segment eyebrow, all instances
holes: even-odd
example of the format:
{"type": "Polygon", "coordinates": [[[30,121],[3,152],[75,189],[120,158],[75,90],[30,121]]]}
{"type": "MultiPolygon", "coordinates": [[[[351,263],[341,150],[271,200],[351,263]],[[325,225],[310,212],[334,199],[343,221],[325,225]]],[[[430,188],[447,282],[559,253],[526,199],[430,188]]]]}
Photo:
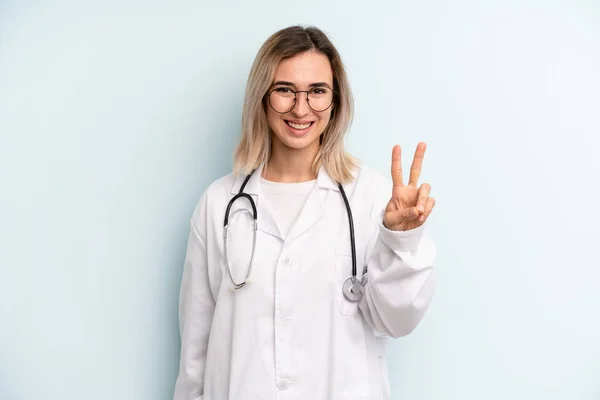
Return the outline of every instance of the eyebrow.
{"type": "MultiPolygon", "coordinates": [[[[296,87],[294,83],[286,81],[277,81],[273,83],[273,86],[279,86],[277,85],[287,86],[291,86],[296,87]]],[[[324,82],[318,82],[310,84],[309,83],[309,87],[327,87],[331,88],[331,87],[328,83],[324,82]]]]}

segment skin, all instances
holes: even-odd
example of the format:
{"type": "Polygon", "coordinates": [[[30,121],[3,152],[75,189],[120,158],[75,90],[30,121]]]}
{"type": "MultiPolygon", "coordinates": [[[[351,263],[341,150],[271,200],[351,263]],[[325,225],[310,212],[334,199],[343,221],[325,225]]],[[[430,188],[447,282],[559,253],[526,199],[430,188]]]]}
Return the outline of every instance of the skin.
{"type": "MultiPolygon", "coordinates": [[[[267,103],[266,110],[268,123],[272,131],[272,152],[262,176],[268,180],[278,182],[302,182],[317,178],[310,168],[319,148],[319,138],[329,123],[333,106],[322,112],[315,112],[308,105],[305,93],[299,93],[294,108],[286,114],[278,114],[267,103]],[[286,121],[299,122],[314,122],[306,133],[299,134],[289,127],[286,121]]],[[[396,231],[405,231],[414,229],[424,224],[435,206],[435,199],[429,196],[432,187],[426,183],[418,185],[427,144],[421,142],[417,146],[411,166],[408,184],[404,184],[403,177],[401,147],[396,144],[392,150],[391,173],[393,185],[392,192],[383,217],[383,223],[386,228],[396,231]]],[[[288,87],[294,90],[309,90],[315,83],[324,83],[333,89],[333,73],[328,58],[321,53],[309,51],[281,61],[276,70],[273,87],[288,87]],[[287,82],[292,85],[282,85],[277,82],[287,82]]]]}
{"type": "Polygon", "coordinates": [[[394,146],[392,152],[391,173],[393,185],[391,198],[386,207],[383,219],[383,223],[388,229],[398,231],[405,231],[414,229],[424,224],[431,213],[435,205],[435,199],[429,196],[432,187],[426,183],[418,185],[422,167],[426,147],[425,143],[421,142],[417,145],[410,171],[408,184],[404,184],[401,155],[401,148],[398,144],[394,146]]]}
{"type": "MultiPolygon", "coordinates": [[[[316,113],[309,107],[305,93],[298,93],[296,103],[293,109],[285,114],[276,113],[267,103],[266,110],[268,123],[272,131],[272,153],[263,175],[265,179],[280,182],[299,182],[317,179],[311,169],[311,164],[315,157],[319,148],[319,138],[329,123],[333,106],[322,112],[316,113]],[[300,122],[314,121],[307,133],[301,136],[295,135],[285,121],[300,122]]],[[[293,86],[283,85],[275,85],[272,87],[289,87],[294,90],[309,90],[312,84],[323,82],[333,89],[333,74],[328,58],[321,53],[309,51],[281,61],[275,72],[274,83],[281,82],[290,82],[293,86]]]]}

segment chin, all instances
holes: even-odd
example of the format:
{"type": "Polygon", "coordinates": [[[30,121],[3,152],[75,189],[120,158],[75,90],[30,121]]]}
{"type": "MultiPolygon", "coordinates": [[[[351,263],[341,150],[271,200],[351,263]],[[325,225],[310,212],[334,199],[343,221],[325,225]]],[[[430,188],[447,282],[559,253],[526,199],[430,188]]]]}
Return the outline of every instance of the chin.
{"type": "Polygon", "coordinates": [[[302,136],[298,136],[291,134],[287,132],[280,132],[275,135],[279,141],[283,143],[286,147],[297,150],[300,150],[314,146],[319,144],[320,140],[320,134],[306,135],[302,136]]]}
{"type": "Polygon", "coordinates": [[[316,140],[309,143],[291,143],[287,144],[288,147],[297,150],[301,150],[312,147],[314,145],[318,146],[318,140],[316,140]]]}

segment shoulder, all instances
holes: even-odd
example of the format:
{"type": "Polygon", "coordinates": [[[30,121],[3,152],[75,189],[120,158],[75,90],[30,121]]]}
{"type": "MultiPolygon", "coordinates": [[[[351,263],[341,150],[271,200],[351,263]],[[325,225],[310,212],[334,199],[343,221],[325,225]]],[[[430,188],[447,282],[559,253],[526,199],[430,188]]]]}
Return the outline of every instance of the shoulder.
{"type": "Polygon", "coordinates": [[[354,178],[351,184],[356,185],[356,190],[368,190],[373,191],[373,195],[381,190],[386,190],[391,184],[391,179],[379,170],[371,166],[359,164],[353,172],[354,178]]]}
{"type": "Polygon", "coordinates": [[[362,181],[367,180],[375,180],[379,181],[386,180],[386,176],[380,171],[374,167],[363,164],[359,164],[356,169],[354,173],[356,181],[360,180],[362,181]]]}
{"type": "Polygon", "coordinates": [[[232,172],[228,174],[220,177],[212,182],[207,188],[203,194],[203,197],[206,197],[210,200],[215,198],[219,199],[224,197],[228,197],[231,192],[234,185],[238,176],[232,172]]]}
{"type": "Polygon", "coordinates": [[[361,198],[365,201],[365,206],[369,208],[377,215],[379,211],[385,207],[390,198],[392,186],[391,178],[379,170],[373,167],[361,164],[354,170],[353,194],[361,198]]]}
{"type": "Polygon", "coordinates": [[[202,193],[199,199],[197,200],[192,219],[198,222],[199,220],[206,219],[208,214],[212,214],[216,207],[222,207],[224,203],[226,205],[233,187],[236,181],[237,175],[230,173],[229,174],[222,176],[211,182],[207,188],[202,193]]]}

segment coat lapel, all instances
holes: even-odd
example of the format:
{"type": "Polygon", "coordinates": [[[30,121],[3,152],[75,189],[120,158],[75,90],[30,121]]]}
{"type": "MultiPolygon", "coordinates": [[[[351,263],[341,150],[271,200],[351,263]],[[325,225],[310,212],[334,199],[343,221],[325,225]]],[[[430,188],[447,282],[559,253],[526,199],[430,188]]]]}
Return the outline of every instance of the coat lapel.
{"type": "Polygon", "coordinates": [[[308,197],[297,219],[293,224],[285,240],[288,242],[292,241],[296,238],[304,233],[314,226],[325,214],[324,205],[324,200],[327,190],[339,191],[337,185],[330,177],[323,166],[321,167],[318,174],[316,184],[313,188],[308,197]]]}
{"type": "MultiPolygon", "coordinates": [[[[265,200],[263,195],[261,198],[260,182],[263,166],[262,164],[254,172],[250,178],[243,191],[252,197],[256,204],[257,209],[258,229],[268,234],[276,237],[283,241],[284,239],[276,222],[268,204],[265,200]]],[[[234,195],[238,193],[246,177],[245,175],[239,175],[236,179],[234,185],[233,185],[230,193],[234,195]]],[[[243,199],[239,199],[233,204],[231,212],[234,212],[234,209],[245,208],[249,209],[250,207],[247,200],[243,199]]]]}

